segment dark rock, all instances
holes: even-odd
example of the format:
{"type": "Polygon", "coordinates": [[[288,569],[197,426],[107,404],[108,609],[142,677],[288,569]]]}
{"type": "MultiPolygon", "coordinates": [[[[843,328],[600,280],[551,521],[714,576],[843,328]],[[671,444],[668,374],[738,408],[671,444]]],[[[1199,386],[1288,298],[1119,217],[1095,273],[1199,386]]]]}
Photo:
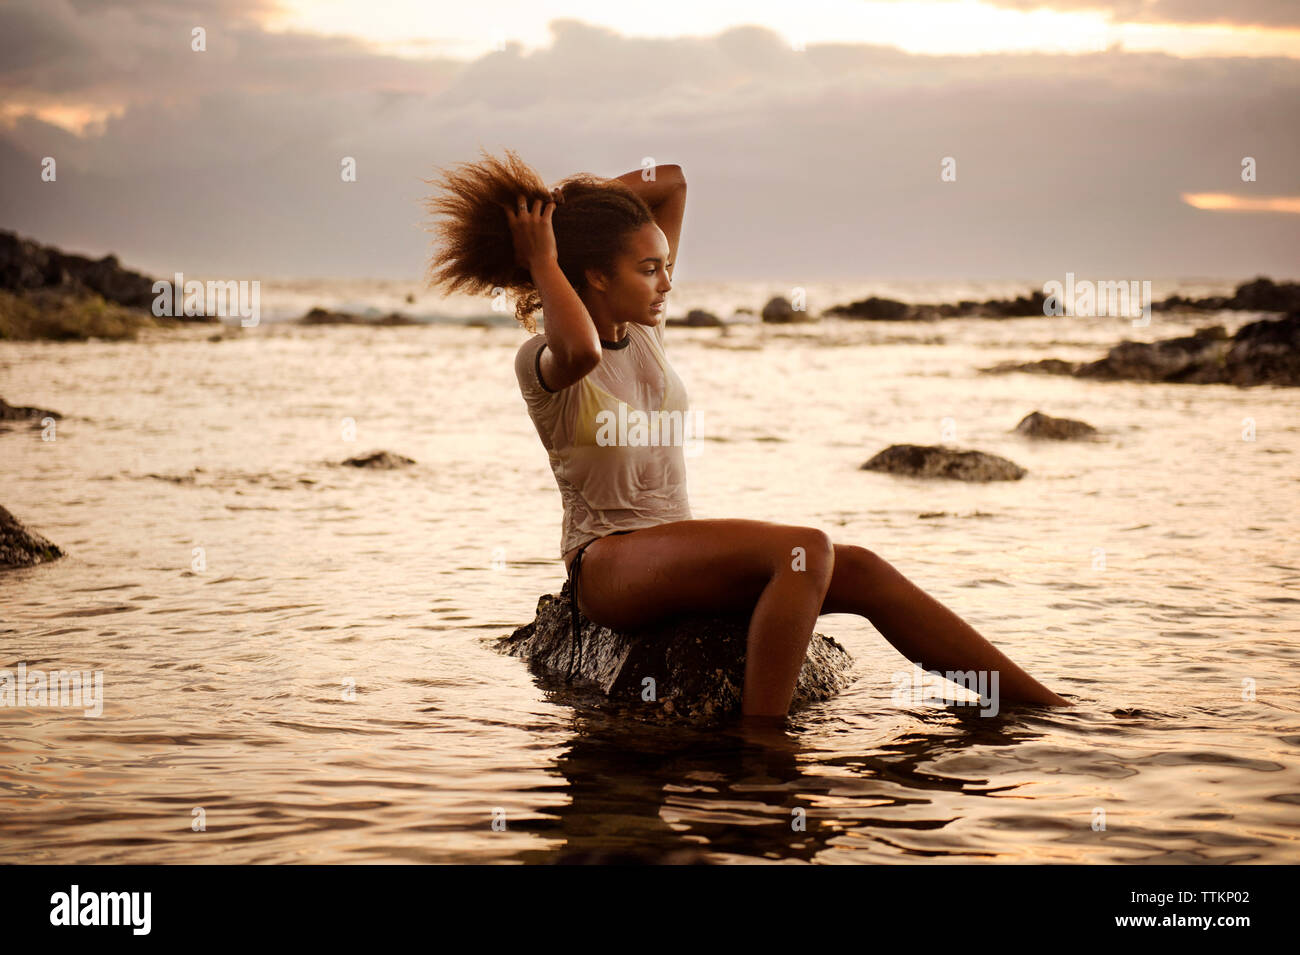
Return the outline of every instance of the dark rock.
{"type": "Polygon", "coordinates": [[[845,305],[834,306],[826,311],[827,315],[838,317],[871,320],[904,320],[909,318],[912,307],[902,302],[873,296],[868,298],[845,305]]]}
{"type": "Polygon", "coordinates": [[[1111,349],[1105,358],[1081,365],[1074,373],[1076,377],[1110,380],[1180,381],[1206,363],[1219,364],[1230,348],[1229,338],[1223,325],[1200,328],[1191,336],[1146,343],[1123,341],[1111,349]]]}
{"type": "Polygon", "coordinates": [[[1003,373],[1015,371],[1043,374],[1054,374],[1073,375],[1081,363],[1051,358],[1025,363],[1013,361],[1002,362],[994,366],[980,369],[983,373],[1003,373]]]}
{"type": "Polygon", "coordinates": [[[1018,480],[1027,474],[1027,470],[1002,457],[977,451],[964,451],[942,446],[923,446],[903,444],[889,446],[859,468],[917,477],[939,477],[978,482],[1001,480],[1018,480]]]}
{"type": "Polygon", "coordinates": [[[692,309],[684,319],[668,318],[665,323],[669,326],[696,327],[721,327],[726,324],[717,316],[710,312],[700,309],[692,309]]]}
{"type": "Polygon", "coordinates": [[[0,568],[26,567],[60,558],[65,555],[61,549],[43,537],[28,530],[6,509],[0,505],[0,568]]]}
{"type": "Polygon", "coordinates": [[[1279,320],[1263,320],[1249,323],[1239,328],[1221,366],[1205,366],[1187,380],[1195,382],[1221,381],[1240,386],[1251,386],[1265,384],[1300,386],[1300,309],[1279,320]]]}
{"type": "Polygon", "coordinates": [[[1286,283],[1276,284],[1266,277],[1260,277],[1238,286],[1234,295],[1225,307],[1240,310],[1289,312],[1300,311],[1300,283],[1286,283]]]}
{"type": "Polygon", "coordinates": [[[1098,434],[1097,429],[1087,423],[1072,419],[1052,417],[1036,411],[1022,419],[1014,430],[1029,437],[1063,440],[1075,439],[1098,434]]]}
{"type": "Polygon", "coordinates": [[[982,303],[964,300],[957,304],[911,304],[884,298],[872,297],[845,305],[837,305],[827,310],[826,314],[839,317],[870,320],[889,320],[928,321],[961,316],[996,318],[1043,316],[1046,298],[1042,291],[1033,291],[1028,295],[1009,300],[989,300],[982,303]]]}
{"type": "Polygon", "coordinates": [[[107,301],[134,308],[151,309],[155,296],[152,278],[121,267],[115,255],[109,255],[97,260],[65,253],[53,247],[44,246],[8,231],[0,231],[0,289],[18,291],[57,287],[78,292],[94,292],[107,301]]]}
{"type": "Polygon", "coordinates": [[[1300,310],[1280,319],[1255,321],[1242,326],[1234,336],[1229,337],[1223,325],[1203,327],[1190,336],[1147,343],[1124,341],[1110,350],[1106,357],[1089,363],[1075,363],[1052,359],[1020,364],[1009,362],[981,370],[992,373],[1016,370],[1066,374],[1101,380],[1131,380],[1174,383],[1225,383],[1246,387],[1258,385],[1300,386],[1300,310]]]}
{"type": "Polygon", "coordinates": [[[1230,300],[1227,296],[1216,296],[1198,300],[1188,299],[1175,294],[1159,302],[1152,303],[1152,310],[1157,312],[1176,311],[1219,311],[1228,309],[1230,300]]]}
{"type": "Polygon", "coordinates": [[[390,452],[381,450],[372,452],[366,455],[349,458],[341,462],[341,465],[377,469],[394,469],[408,466],[416,463],[413,459],[390,452]]]}
{"type": "Polygon", "coordinates": [[[58,420],[63,417],[59,412],[30,407],[11,406],[4,399],[0,397],[0,421],[8,422],[13,421],[31,421],[34,427],[40,428],[40,420],[49,417],[58,420]]]}
{"type": "Polygon", "coordinates": [[[155,295],[151,278],[122,267],[115,256],[109,255],[97,260],[65,253],[7,231],[0,231],[0,340],[134,340],[142,328],[179,328],[190,322],[214,323],[217,319],[210,316],[153,316],[152,311],[155,295]]]}
{"type": "MultiPolygon", "coordinates": [[[[749,615],[685,615],[633,632],[614,631],[582,618],[580,648],[573,650],[568,580],[559,594],[540,596],[534,621],[495,641],[494,650],[524,659],[534,673],[555,680],[566,681],[572,656],[574,684],[646,718],[700,723],[720,722],[739,715],[743,691],[749,615]],[[655,701],[643,700],[647,678],[653,680],[655,701]]],[[[791,710],[835,696],[851,682],[852,657],[835,639],[814,633],[798,679],[791,710]]]]}
{"type": "Polygon", "coordinates": [[[335,312],[319,307],[315,307],[296,321],[299,325],[355,324],[381,326],[405,326],[426,324],[420,320],[397,313],[391,313],[386,316],[370,318],[352,313],[335,312]]]}
{"type": "MultiPolygon", "coordinates": [[[[828,316],[870,320],[928,320],[963,316],[993,318],[1038,317],[1044,315],[1047,297],[1042,290],[1032,290],[1029,294],[1010,299],[992,299],[982,302],[962,300],[955,304],[909,304],[885,298],[872,297],[844,305],[834,305],[824,313],[828,316]]],[[[1240,310],[1292,312],[1300,309],[1300,283],[1289,282],[1277,283],[1263,276],[1241,284],[1232,296],[1215,296],[1194,300],[1175,294],[1151,305],[1153,311],[1197,311],[1240,310]]]]}
{"type": "Polygon", "coordinates": [[[784,297],[778,296],[771,299],[762,309],[761,320],[765,323],[798,323],[811,321],[808,313],[803,310],[796,311],[790,302],[784,297]]]}
{"type": "Polygon", "coordinates": [[[1232,310],[1291,312],[1300,310],[1300,283],[1289,282],[1277,283],[1263,276],[1238,285],[1232,297],[1214,296],[1194,300],[1175,294],[1151,306],[1155,311],[1209,311],[1232,310]]]}
{"type": "Polygon", "coordinates": [[[1046,297],[1043,292],[1036,290],[1031,292],[1029,296],[1019,296],[1013,300],[991,300],[987,301],[977,308],[976,313],[988,317],[1043,317],[1045,313],[1046,297]]]}

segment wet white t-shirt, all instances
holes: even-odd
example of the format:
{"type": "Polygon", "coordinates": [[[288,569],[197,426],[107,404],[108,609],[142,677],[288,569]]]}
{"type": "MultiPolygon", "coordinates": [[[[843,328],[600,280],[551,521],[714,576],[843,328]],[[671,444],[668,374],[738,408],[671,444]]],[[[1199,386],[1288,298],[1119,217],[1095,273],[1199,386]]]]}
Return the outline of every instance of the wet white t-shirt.
{"type": "Polygon", "coordinates": [[[517,351],[514,368],[521,392],[545,450],[562,497],[564,512],[560,555],[590,540],[621,530],[631,530],[692,518],[687,496],[684,451],[698,439],[684,386],[664,354],[662,325],[648,327],[628,322],[624,339],[618,343],[602,342],[602,361],[591,373],[568,387],[554,392],[539,379],[540,352],[547,345],[544,333],[531,336],[517,351]]]}

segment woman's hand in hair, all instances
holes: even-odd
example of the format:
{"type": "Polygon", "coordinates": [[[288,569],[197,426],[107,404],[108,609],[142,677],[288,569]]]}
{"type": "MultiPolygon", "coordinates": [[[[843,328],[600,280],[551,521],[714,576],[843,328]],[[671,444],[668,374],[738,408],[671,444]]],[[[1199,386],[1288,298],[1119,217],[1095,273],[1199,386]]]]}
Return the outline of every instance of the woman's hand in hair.
{"type": "Polygon", "coordinates": [[[539,198],[527,201],[525,196],[518,195],[515,209],[504,208],[512,234],[517,264],[534,272],[542,265],[558,259],[558,255],[552,225],[552,216],[557,203],[554,199],[544,200],[539,198]]]}

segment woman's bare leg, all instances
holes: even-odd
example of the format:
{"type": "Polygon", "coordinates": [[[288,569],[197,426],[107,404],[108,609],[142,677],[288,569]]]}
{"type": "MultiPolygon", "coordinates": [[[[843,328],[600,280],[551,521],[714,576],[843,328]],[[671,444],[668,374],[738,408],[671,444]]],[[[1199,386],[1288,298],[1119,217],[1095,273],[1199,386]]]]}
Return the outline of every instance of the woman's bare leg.
{"type": "Polygon", "coordinates": [[[676,521],[623,535],[608,536],[592,544],[584,554],[579,592],[579,607],[590,620],[614,628],[641,627],[674,613],[751,612],[741,714],[758,722],[780,722],[788,712],[799,673],[833,574],[834,547],[826,533],[814,528],[739,519],[676,521]]]}
{"type": "Polygon", "coordinates": [[[981,670],[999,673],[1001,699],[1052,705],[1072,705],[1034,679],[948,608],[915,585],[888,562],[859,545],[836,545],[832,579],[821,613],[854,613],[866,617],[897,650],[925,670],[952,671],[981,670]]]}

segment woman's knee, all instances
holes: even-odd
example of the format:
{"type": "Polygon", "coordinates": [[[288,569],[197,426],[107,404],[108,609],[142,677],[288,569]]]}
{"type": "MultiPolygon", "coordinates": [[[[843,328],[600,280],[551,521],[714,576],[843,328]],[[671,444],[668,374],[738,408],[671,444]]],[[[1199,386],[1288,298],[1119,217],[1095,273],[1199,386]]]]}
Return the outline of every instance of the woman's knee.
{"type": "Polygon", "coordinates": [[[876,553],[860,545],[846,544],[836,544],[835,549],[836,569],[856,581],[879,583],[885,578],[886,572],[892,569],[891,565],[876,553]]]}
{"type": "Polygon", "coordinates": [[[832,578],[836,557],[836,547],[827,533],[817,528],[797,526],[789,528],[785,543],[789,550],[781,555],[787,562],[791,571],[807,574],[810,579],[823,589],[828,586],[832,578]]]}

